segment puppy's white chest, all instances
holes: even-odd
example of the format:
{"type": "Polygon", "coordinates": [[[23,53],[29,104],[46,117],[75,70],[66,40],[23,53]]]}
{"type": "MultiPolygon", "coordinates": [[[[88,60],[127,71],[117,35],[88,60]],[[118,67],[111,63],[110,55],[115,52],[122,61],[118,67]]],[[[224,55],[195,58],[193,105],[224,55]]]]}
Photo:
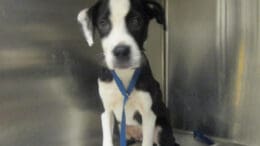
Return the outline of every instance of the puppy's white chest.
{"type": "MultiPolygon", "coordinates": [[[[103,82],[99,80],[98,82],[99,86],[99,93],[103,103],[105,109],[108,110],[113,111],[118,121],[121,121],[122,112],[123,104],[123,96],[119,90],[114,80],[111,82],[103,82]]],[[[136,122],[133,118],[135,113],[138,112],[142,114],[146,111],[151,109],[152,101],[152,100],[149,93],[144,91],[134,89],[128,98],[128,100],[125,107],[126,115],[126,119],[127,125],[138,125],[137,120],[136,122]]]]}

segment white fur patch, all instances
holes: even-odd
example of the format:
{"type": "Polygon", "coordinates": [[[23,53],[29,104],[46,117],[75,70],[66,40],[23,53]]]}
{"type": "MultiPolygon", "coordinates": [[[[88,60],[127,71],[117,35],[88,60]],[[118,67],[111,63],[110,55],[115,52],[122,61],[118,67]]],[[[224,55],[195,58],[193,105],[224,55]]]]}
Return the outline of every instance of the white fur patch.
{"type": "Polygon", "coordinates": [[[77,19],[78,21],[82,26],[83,32],[86,40],[89,46],[92,46],[94,42],[93,39],[93,28],[90,27],[92,26],[88,26],[89,20],[88,15],[87,17],[88,8],[81,10],[78,15],[77,19]]]}
{"type": "Polygon", "coordinates": [[[142,115],[142,119],[144,124],[142,125],[143,129],[143,139],[142,146],[152,146],[153,144],[154,135],[155,127],[156,117],[152,111],[150,110],[148,111],[142,115]]]}
{"type": "Polygon", "coordinates": [[[131,54],[130,59],[130,66],[134,68],[139,66],[141,62],[141,53],[138,48],[138,46],[136,42],[133,37],[129,34],[125,21],[125,18],[128,13],[130,9],[130,1],[128,0],[110,0],[109,6],[110,12],[110,19],[112,27],[111,31],[110,32],[106,37],[102,39],[102,45],[105,56],[105,60],[107,64],[108,68],[112,69],[114,68],[114,64],[115,58],[114,59],[113,49],[118,45],[126,45],[130,46],[130,50],[131,54]]]}
{"type": "Polygon", "coordinates": [[[159,137],[162,131],[162,128],[159,126],[157,126],[154,131],[154,143],[158,145],[156,146],[160,146],[159,140],[160,141],[159,137]]]}
{"type": "Polygon", "coordinates": [[[111,112],[107,111],[105,111],[101,116],[102,127],[103,133],[103,146],[113,146],[113,139],[112,141],[113,129],[114,125],[113,114],[111,112]]]}

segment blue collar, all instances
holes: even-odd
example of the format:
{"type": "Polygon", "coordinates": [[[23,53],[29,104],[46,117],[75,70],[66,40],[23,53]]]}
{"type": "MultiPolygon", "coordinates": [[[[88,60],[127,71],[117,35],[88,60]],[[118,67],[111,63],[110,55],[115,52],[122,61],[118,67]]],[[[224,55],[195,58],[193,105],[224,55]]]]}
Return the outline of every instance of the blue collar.
{"type": "Polygon", "coordinates": [[[121,81],[119,77],[113,69],[111,72],[116,83],[120,91],[124,98],[123,105],[122,117],[121,122],[120,139],[120,146],[127,146],[126,137],[126,123],[125,106],[129,96],[132,92],[133,91],[138,79],[140,75],[141,69],[139,68],[137,68],[134,73],[130,82],[127,89],[126,90],[122,81],[121,81]]]}

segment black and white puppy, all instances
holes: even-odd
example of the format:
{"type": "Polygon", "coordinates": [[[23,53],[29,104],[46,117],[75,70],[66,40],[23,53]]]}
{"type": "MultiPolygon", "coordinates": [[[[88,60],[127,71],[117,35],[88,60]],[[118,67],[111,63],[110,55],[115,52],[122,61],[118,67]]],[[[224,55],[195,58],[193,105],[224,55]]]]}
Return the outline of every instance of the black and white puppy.
{"type": "Polygon", "coordinates": [[[168,111],[162,100],[162,94],[158,82],[154,79],[147,59],[144,53],[143,45],[147,37],[148,26],[151,19],[155,18],[157,22],[165,27],[165,16],[164,11],[160,4],[152,0],[98,0],[95,5],[88,9],[83,9],[78,16],[78,20],[82,26],[84,34],[89,45],[93,46],[93,40],[94,30],[97,30],[100,36],[102,44],[105,60],[105,65],[103,66],[98,78],[99,92],[105,111],[101,116],[103,133],[103,146],[113,146],[113,141],[112,139],[114,123],[114,116],[119,123],[120,123],[122,112],[123,97],[120,92],[111,74],[110,70],[115,70],[125,86],[127,87],[132,77],[135,68],[141,68],[141,73],[134,90],[131,94],[126,104],[127,140],[142,141],[142,146],[153,146],[154,144],[158,146],[178,146],[175,141],[170,123],[168,111]]]}

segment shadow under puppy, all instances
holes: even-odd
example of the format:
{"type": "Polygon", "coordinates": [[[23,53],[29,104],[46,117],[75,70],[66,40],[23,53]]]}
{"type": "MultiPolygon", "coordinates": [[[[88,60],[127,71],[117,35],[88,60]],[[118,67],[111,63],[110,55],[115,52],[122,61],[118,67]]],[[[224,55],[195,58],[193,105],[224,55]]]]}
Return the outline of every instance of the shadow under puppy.
{"type": "Polygon", "coordinates": [[[93,39],[94,31],[97,30],[100,36],[104,57],[104,64],[100,72],[98,80],[99,92],[105,111],[101,116],[103,133],[103,146],[113,146],[113,142],[112,138],[115,118],[119,123],[121,122],[123,102],[123,97],[116,84],[110,70],[114,70],[120,78],[126,88],[131,80],[136,67],[141,70],[139,78],[133,91],[129,96],[128,100],[125,107],[127,130],[127,139],[133,141],[142,141],[142,146],[151,146],[155,145],[160,146],[179,146],[175,142],[172,129],[170,122],[168,110],[162,100],[162,95],[159,83],[154,79],[147,59],[144,53],[143,44],[147,38],[149,22],[153,18],[166,29],[164,11],[160,4],[152,0],[99,0],[90,8],[83,9],[78,16],[78,20],[82,26],[83,31],[88,44],[91,46],[93,45],[93,39]]]}

